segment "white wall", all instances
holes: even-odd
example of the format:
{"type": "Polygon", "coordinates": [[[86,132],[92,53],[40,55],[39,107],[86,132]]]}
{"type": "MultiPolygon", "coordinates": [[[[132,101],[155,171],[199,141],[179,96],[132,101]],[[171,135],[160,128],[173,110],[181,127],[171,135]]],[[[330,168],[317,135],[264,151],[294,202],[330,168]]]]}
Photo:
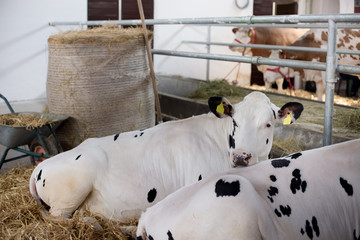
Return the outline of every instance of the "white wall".
{"type": "MultiPolygon", "coordinates": [[[[50,35],[70,28],[71,27],[48,27],[48,21],[87,21],[87,0],[0,0],[0,30],[1,34],[0,41],[0,92],[12,102],[25,100],[42,99],[46,98],[47,56],[47,40],[50,35]]],[[[249,0],[249,6],[245,9],[240,9],[236,7],[234,0],[181,0],[154,0],[154,17],[159,19],[172,18],[231,17],[252,15],[253,9],[253,0],[249,0]]],[[[155,29],[154,48],[159,49],[199,52],[206,52],[205,45],[182,44],[182,40],[206,41],[207,35],[207,27],[190,25],[186,26],[180,25],[157,25],[155,29]]],[[[205,79],[206,73],[206,60],[164,56],[155,55],[154,63],[156,72],[160,74],[181,75],[194,78],[205,79]]],[[[222,79],[237,64],[232,62],[210,61],[210,79],[222,79]]],[[[213,27],[211,31],[211,41],[218,42],[231,42],[234,37],[230,27],[213,27]]],[[[339,8],[339,12],[350,12],[354,7],[354,0],[311,0],[314,4],[322,4],[316,9],[322,9],[329,1],[334,2],[333,7],[339,8]]],[[[228,54],[238,54],[231,51],[226,47],[211,46],[211,53],[228,54]]],[[[250,73],[249,64],[242,63],[240,72],[242,79],[247,81],[250,73]]],[[[236,71],[229,78],[235,79],[236,71]]],[[[308,2],[310,0],[298,0],[308,2]]],[[[333,8],[327,11],[335,11],[333,8]]],[[[76,26],[71,28],[80,28],[76,26]]],[[[0,105],[3,105],[1,99],[0,105]]]]}
{"type": "MultiPolygon", "coordinates": [[[[253,9],[253,0],[249,0],[249,6],[245,9],[240,9],[236,7],[234,0],[199,0],[195,1],[191,0],[174,1],[164,0],[155,0],[154,18],[162,19],[173,18],[191,18],[214,17],[231,17],[252,15],[253,9]]],[[[160,49],[206,53],[206,45],[184,44],[182,40],[201,41],[206,41],[208,28],[207,26],[181,25],[156,25],[154,32],[154,49],[160,49]]],[[[157,73],[162,74],[178,75],[205,80],[206,74],[206,60],[155,55],[154,60],[154,66],[157,73]]],[[[229,71],[237,64],[233,62],[210,61],[210,80],[224,78],[229,71]]],[[[216,42],[220,42],[231,43],[235,37],[231,31],[232,27],[212,27],[211,32],[211,41],[216,42]]],[[[239,55],[231,51],[227,47],[211,46],[211,53],[215,53],[233,55],[239,55]]],[[[250,64],[242,64],[241,74],[245,74],[245,79],[248,83],[250,64]]],[[[236,71],[229,77],[235,79],[236,71]]]]}
{"type": "Polygon", "coordinates": [[[0,41],[0,93],[7,97],[9,101],[18,101],[31,99],[46,98],[47,56],[47,40],[50,35],[59,31],[57,29],[48,26],[48,21],[86,21],[87,17],[87,0],[19,0],[0,0],[0,30],[1,34],[0,41]]]}

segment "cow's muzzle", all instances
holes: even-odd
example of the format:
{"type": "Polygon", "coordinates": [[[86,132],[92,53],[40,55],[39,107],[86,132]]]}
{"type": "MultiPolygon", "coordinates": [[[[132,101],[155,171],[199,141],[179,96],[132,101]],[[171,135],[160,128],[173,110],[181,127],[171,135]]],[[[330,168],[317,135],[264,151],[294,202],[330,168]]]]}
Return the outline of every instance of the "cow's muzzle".
{"type": "Polygon", "coordinates": [[[241,152],[243,153],[238,153],[234,152],[232,158],[233,163],[234,167],[244,166],[248,166],[252,157],[251,153],[241,152]]]}

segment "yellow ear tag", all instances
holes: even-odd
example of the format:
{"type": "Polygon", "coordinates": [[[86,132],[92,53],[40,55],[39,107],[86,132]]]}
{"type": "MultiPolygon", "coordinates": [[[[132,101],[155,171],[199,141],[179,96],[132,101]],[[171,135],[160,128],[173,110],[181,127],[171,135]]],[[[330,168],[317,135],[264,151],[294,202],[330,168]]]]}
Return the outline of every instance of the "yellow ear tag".
{"type": "Polygon", "coordinates": [[[291,119],[291,115],[289,112],[287,116],[284,120],[283,123],[283,125],[287,125],[291,124],[292,118],[291,119]]]}
{"type": "Polygon", "coordinates": [[[216,110],[218,113],[223,114],[224,114],[224,108],[223,103],[221,103],[217,106],[216,110]]]}

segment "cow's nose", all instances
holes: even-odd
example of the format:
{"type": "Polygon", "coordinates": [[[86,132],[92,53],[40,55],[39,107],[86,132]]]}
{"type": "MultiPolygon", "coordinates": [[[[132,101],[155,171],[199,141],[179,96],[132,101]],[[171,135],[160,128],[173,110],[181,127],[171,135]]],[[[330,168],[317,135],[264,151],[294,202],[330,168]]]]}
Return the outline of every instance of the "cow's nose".
{"type": "Polygon", "coordinates": [[[252,157],[252,155],[251,153],[241,152],[234,152],[233,155],[232,159],[234,167],[243,166],[248,166],[252,157]]]}

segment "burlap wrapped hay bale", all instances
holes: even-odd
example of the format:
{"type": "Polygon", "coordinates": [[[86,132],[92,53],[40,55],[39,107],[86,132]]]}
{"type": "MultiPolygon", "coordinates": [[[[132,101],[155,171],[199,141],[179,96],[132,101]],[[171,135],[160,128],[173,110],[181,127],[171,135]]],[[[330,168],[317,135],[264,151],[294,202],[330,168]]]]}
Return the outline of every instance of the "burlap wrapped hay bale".
{"type": "Polygon", "coordinates": [[[132,130],[148,128],[154,126],[155,120],[154,98],[146,54],[143,33],[140,28],[120,29],[116,26],[104,27],[81,31],[70,31],[52,36],[48,39],[49,49],[49,57],[47,87],[47,95],[50,113],[57,114],[65,114],[71,117],[68,121],[64,122],[57,132],[60,140],[66,149],[73,148],[87,138],[105,136],[132,130]]]}

